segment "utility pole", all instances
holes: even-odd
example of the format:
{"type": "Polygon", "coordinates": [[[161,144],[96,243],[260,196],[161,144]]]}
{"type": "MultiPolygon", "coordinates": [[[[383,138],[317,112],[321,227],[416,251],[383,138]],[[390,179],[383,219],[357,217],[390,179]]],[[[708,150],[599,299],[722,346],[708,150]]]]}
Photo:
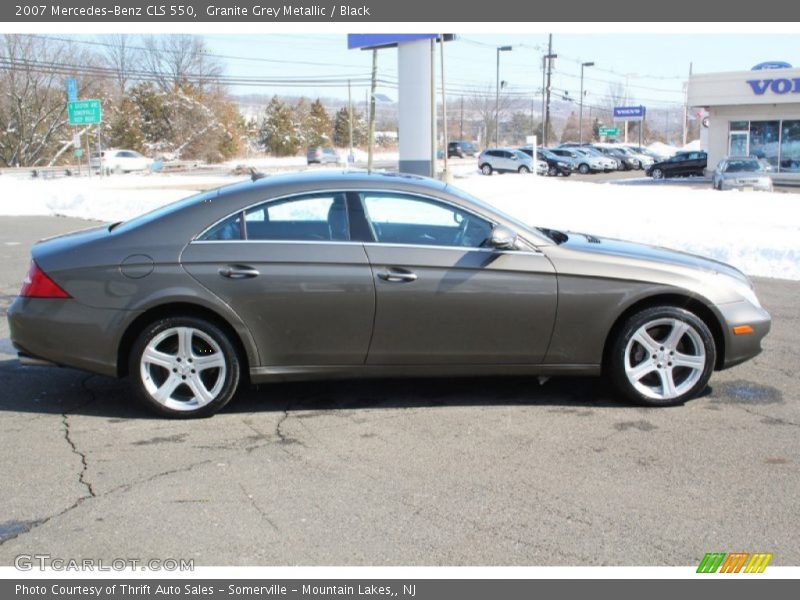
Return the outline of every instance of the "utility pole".
{"type": "Polygon", "coordinates": [[[348,117],[349,139],[349,144],[348,165],[352,162],[354,162],[353,149],[353,110],[352,103],[351,86],[351,82],[348,78],[348,117]]]}
{"type": "Polygon", "coordinates": [[[447,108],[445,84],[444,40],[444,35],[442,32],[440,39],[440,61],[441,73],[440,77],[441,81],[442,111],[443,146],[443,165],[442,180],[447,181],[449,176],[448,167],[448,139],[447,116],[447,108]]]}
{"type": "MultiPolygon", "coordinates": [[[[625,79],[625,94],[624,105],[627,106],[628,104],[629,76],[629,74],[626,74],[625,79]]],[[[629,121],[626,119],[624,122],[624,141],[627,145],[628,141],[628,125],[629,121]]]]}
{"type": "Polygon", "coordinates": [[[580,93],[579,126],[579,142],[582,146],[583,140],[583,129],[582,125],[583,121],[584,87],[584,71],[585,67],[589,67],[594,66],[594,62],[582,62],[581,65],[580,93]]]}
{"type": "Polygon", "coordinates": [[[499,105],[500,87],[501,87],[499,74],[500,62],[500,53],[505,52],[512,51],[513,47],[511,46],[498,46],[496,49],[496,95],[495,118],[495,146],[499,146],[499,105]]]}
{"type": "Polygon", "coordinates": [[[435,96],[436,92],[435,54],[435,48],[436,40],[431,38],[430,45],[430,61],[431,83],[430,101],[431,105],[431,177],[435,179],[437,170],[437,150],[436,127],[436,100],[435,96]]]}
{"type": "Polygon", "coordinates": [[[464,125],[464,98],[462,94],[460,101],[460,137],[459,139],[463,141],[464,137],[463,127],[464,125]]]}
{"type": "MultiPolygon", "coordinates": [[[[686,146],[688,139],[688,118],[689,114],[688,109],[688,87],[689,81],[687,80],[685,87],[684,109],[683,120],[683,145],[686,146]]],[[[689,68],[689,79],[692,75],[693,63],[690,61],[689,68]]]]}
{"type": "Polygon", "coordinates": [[[372,67],[370,92],[369,111],[368,142],[368,173],[372,172],[373,163],[375,128],[375,97],[377,70],[377,49],[372,49],[372,67]]]}
{"type": "Polygon", "coordinates": [[[552,59],[557,57],[552,50],[552,34],[549,34],[547,61],[547,68],[545,93],[546,97],[545,104],[545,112],[544,139],[543,144],[546,146],[549,142],[550,118],[550,93],[551,87],[552,59]]]}

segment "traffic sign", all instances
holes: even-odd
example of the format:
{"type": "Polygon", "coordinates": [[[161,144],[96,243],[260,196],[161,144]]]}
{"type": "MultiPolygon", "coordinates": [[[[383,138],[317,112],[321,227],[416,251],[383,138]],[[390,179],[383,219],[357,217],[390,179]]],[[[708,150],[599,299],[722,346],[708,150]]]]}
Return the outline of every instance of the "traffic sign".
{"type": "Polygon", "coordinates": [[[599,126],[598,131],[599,136],[604,137],[614,137],[619,136],[620,132],[620,128],[600,127],[599,126]]]}
{"type": "Polygon", "coordinates": [[[101,121],[101,100],[91,99],[89,100],[71,101],[67,103],[68,120],[70,125],[84,125],[99,124],[101,121]]]}
{"type": "Polygon", "coordinates": [[[77,80],[72,78],[71,78],[66,80],[67,94],[67,98],[69,102],[73,102],[78,100],[77,93],[77,80]]]}
{"type": "Polygon", "coordinates": [[[641,105],[637,106],[624,106],[614,107],[613,112],[613,116],[615,120],[640,120],[644,119],[646,110],[644,106],[641,105]]]}

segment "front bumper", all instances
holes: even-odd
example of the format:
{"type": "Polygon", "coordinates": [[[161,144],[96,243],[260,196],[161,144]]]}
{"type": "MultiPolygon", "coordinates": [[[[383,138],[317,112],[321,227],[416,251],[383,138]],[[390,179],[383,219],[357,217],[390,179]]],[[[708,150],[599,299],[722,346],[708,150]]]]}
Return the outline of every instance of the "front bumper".
{"type": "Polygon", "coordinates": [[[746,361],[756,356],[762,351],[761,342],[771,329],[771,317],[767,311],[746,301],[716,305],[722,316],[722,324],[724,328],[725,352],[721,368],[726,369],[746,361]],[[752,333],[740,335],[734,334],[734,327],[747,326],[752,327],[752,333]]]}

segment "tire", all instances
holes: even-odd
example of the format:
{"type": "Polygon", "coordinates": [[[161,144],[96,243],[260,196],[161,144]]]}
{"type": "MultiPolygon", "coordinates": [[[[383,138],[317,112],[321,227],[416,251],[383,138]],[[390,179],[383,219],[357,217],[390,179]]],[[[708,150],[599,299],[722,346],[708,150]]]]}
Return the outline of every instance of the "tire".
{"type": "Polygon", "coordinates": [[[547,175],[552,177],[556,177],[558,174],[558,169],[554,166],[550,166],[548,169],[547,175]]]}
{"type": "Polygon", "coordinates": [[[212,416],[232,399],[238,387],[241,376],[241,364],[235,347],[228,334],[214,324],[204,319],[192,317],[170,317],[155,322],[145,328],[134,343],[129,359],[129,372],[133,379],[137,395],[148,408],[160,415],[172,418],[198,418],[212,416]]]}
{"type": "Polygon", "coordinates": [[[705,389],[716,362],[716,349],[713,337],[706,323],[691,311],[671,306],[660,306],[642,310],[627,319],[612,342],[607,360],[612,383],[619,393],[634,403],[649,406],[672,406],[681,404],[697,395],[705,389]]]}
{"type": "Polygon", "coordinates": [[[113,172],[116,175],[120,175],[124,172],[121,166],[118,165],[114,167],[113,172]]]}
{"type": "Polygon", "coordinates": [[[656,168],[652,170],[651,175],[653,179],[658,180],[664,179],[664,174],[663,170],[659,168],[656,168]]]}
{"type": "Polygon", "coordinates": [[[483,175],[492,175],[493,170],[490,164],[486,163],[485,163],[480,166],[480,169],[483,175]]]}
{"type": "Polygon", "coordinates": [[[518,173],[521,174],[529,174],[531,171],[528,167],[524,166],[520,166],[518,169],[518,173]]]}
{"type": "Polygon", "coordinates": [[[571,171],[563,171],[562,170],[561,175],[565,177],[569,177],[572,174],[571,171]]]}
{"type": "Polygon", "coordinates": [[[590,168],[587,164],[583,163],[579,165],[578,170],[580,174],[585,175],[589,173],[590,172],[590,168]]]}

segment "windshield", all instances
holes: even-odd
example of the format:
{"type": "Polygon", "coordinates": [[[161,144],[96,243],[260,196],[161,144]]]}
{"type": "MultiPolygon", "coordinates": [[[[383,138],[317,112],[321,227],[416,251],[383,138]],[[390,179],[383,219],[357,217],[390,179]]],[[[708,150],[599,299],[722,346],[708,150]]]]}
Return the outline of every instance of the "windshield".
{"type": "Polygon", "coordinates": [[[530,160],[531,156],[521,151],[515,149],[514,153],[519,159],[530,160]]]}
{"type": "Polygon", "coordinates": [[[552,160],[556,160],[561,157],[556,156],[549,151],[545,149],[538,149],[537,152],[540,157],[552,160]]]}
{"type": "Polygon", "coordinates": [[[725,172],[760,172],[764,170],[763,166],[759,161],[753,159],[753,160],[731,160],[726,167],[725,172]]]}

